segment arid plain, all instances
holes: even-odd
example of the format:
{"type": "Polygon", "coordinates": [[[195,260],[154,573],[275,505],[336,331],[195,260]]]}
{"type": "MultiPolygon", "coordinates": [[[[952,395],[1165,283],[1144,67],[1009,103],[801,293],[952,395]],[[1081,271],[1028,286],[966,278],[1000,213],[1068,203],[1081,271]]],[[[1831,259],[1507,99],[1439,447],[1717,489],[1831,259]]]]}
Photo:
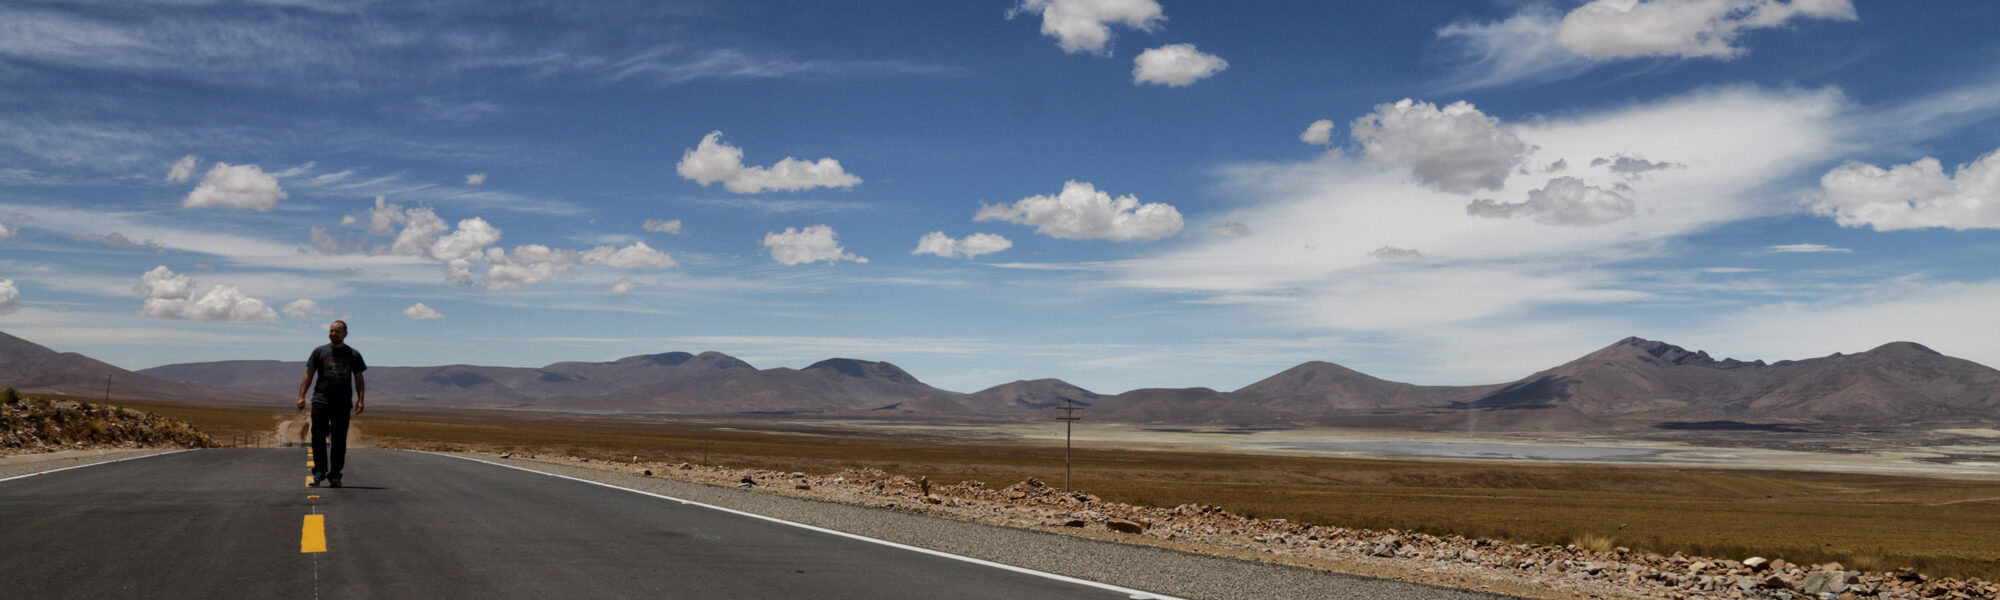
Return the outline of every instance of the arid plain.
{"type": "MultiPolygon", "coordinates": [[[[1167,429],[1084,421],[1075,428],[1070,485],[1110,501],[1166,507],[1189,503],[1215,505],[1241,515],[1354,528],[1393,529],[1548,544],[1572,544],[1741,559],[1751,556],[1781,557],[1796,563],[1839,561],[1850,568],[1888,570],[1910,565],[1934,576],[2000,577],[2000,538],[1975,532],[2000,530],[2000,432],[1985,430],[1936,431],[1875,438],[1734,432],[1653,437],[1562,436],[1457,432],[1420,433],[1330,429],[1167,429]]],[[[946,484],[970,480],[1003,487],[1032,477],[1058,486],[1064,482],[1064,436],[1061,422],[918,423],[856,419],[713,418],[378,407],[356,420],[368,446],[436,450],[476,450],[613,462],[691,463],[821,474],[856,468],[872,468],[946,484]]],[[[132,401],[122,404],[188,420],[222,440],[272,444],[289,410],[132,401]]]]}

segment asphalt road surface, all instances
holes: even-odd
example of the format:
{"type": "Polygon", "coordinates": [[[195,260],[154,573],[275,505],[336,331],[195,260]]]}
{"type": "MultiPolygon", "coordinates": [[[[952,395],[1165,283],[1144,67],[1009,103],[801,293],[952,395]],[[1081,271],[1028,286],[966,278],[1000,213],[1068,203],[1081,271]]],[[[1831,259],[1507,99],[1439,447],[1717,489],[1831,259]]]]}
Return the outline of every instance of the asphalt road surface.
{"type": "Polygon", "coordinates": [[[1133,590],[1071,582],[826,533],[681,502],[444,456],[398,451],[351,451],[344,489],[308,488],[304,449],[219,449],[150,457],[0,482],[0,598],[810,598],[814,599],[971,598],[1130,598],[1133,590]]]}

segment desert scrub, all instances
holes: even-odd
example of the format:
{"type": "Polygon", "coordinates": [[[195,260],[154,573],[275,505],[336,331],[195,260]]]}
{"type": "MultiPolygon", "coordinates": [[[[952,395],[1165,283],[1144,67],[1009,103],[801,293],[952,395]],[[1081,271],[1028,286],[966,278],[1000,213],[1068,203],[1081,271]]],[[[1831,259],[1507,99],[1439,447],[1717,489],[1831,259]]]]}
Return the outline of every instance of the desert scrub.
{"type": "Polygon", "coordinates": [[[25,397],[10,388],[0,391],[0,453],[42,452],[63,449],[98,447],[171,447],[192,448],[213,447],[218,444],[209,436],[185,422],[113,406],[102,406],[79,401],[25,397]]]}

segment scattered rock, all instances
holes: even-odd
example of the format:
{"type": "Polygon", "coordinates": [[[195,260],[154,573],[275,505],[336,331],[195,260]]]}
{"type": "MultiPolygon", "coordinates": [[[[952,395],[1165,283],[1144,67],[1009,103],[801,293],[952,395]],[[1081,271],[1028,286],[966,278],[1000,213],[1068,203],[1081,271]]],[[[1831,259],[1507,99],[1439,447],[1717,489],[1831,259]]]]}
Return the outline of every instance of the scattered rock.
{"type": "Polygon", "coordinates": [[[1062,523],[1063,527],[1081,528],[1087,525],[1086,521],[1079,519],[1070,519],[1062,523]]]}
{"type": "Polygon", "coordinates": [[[1743,561],[1743,565],[1752,571],[1759,571],[1766,567],[1770,561],[1761,557],[1752,557],[1743,561]]]}
{"type": "Polygon", "coordinates": [[[1123,533],[1134,534],[1143,533],[1148,527],[1147,523],[1125,519],[1114,518],[1106,521],[1106,526],[1111,530],[1123,533]]]}

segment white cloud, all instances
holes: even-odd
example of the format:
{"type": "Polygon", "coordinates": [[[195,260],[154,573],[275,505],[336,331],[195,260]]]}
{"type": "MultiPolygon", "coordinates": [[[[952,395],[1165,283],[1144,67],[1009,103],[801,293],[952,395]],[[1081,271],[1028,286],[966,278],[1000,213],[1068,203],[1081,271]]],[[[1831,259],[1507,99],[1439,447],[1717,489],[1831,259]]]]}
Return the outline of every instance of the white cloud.
{"type": "Polygon", "coordinates": [[[417,302],[402,311],[402,315],[413,320],[423,320],[444,318],[443,314],[421,302],[417,302]]]}
{"type": "Polygon", "coordinates": [[[1854,21],[1857,17],[1849,0],[1595,0],[1562,15],[1540,3],[1530,3],[1512,17],[1490,23],[1460,22],[1438,29],[1438,38],[1455,43],[1467,65],[1463,87],[1483,87],[1566,78],[1587,71],[1601,61],[1648,56],[1731,59],[1748,51],[1734,43],[1741,31],[1782,26],[1799,17],[1854,21]]]}
{"type": "Polygon", "coordinates": [[[573,250],[554,249],[538,244],[528,244],[515,247],[512,251],[502,252],[497,248],[489,249],[486,254],[486,260],[491,265],[487,273],[486,288],[490,290],[512,290],[539,283],[555,275],[571,271],[580,258],[579,253],[573,250]]]}
{"type": "Polygon", "coordinates": [[[635,242],[623,248],[614,248],[610,246],[600,246],[583,253],[580,260],[586,264],[595,264],[627,269],[666,269],[676,267],[677,263],[668,255],[651,248],[643,242],[635,242]]]}
{"type": "Polygon", "coordinates": [[[945,258],[961,257],[970,259],[982,254],[994,253],[1010,248],[1013,243],[1000,235],[983,233],[970,235],[961,239],[954,239],[946,235],[941,230],[924,235],[911,253],[915,255],[930,254],[945,258]]]}
{"type": "Polygon", "coordinates": [[[1370,252],[1369,256],[1373,257],[1382,262],[1416,262],[1424,260],[1422,253],[1415,249],[1403,248],[1385,245],[1370,252]]]}
{"type": "Polygon", "coordinates": [[[1223,223],[1219,223],[1211,227],[1211,232],[1217,235],[1227,237],[1239,237],[1247,235],[1251,232],[1250,228],[1245,224],[1237,222],[1227,222],[1223,223]]]}
{"type": "MultiPolygon", "coordinates": [[[[1424,326],[1496,328],[1508,320],[1569,331],[1587,331],[1591,312],[1572,307],[1632,302],[1650,297],[1624,275],[1628,261],[1656,256],[1672,246],[1665,242],[1739,220],[1791,213],[1798,205],[1771,189],[1846,150],[1847,102],[1838,93],[1738,86],[1705,90],[1651,102],[1527,121],[1510,128],[1524,146],[1537,147],[1537,163],[1583,163],[1613,154],[1673,158],[1686,168],[1656,171],[1626,196],[1650,208],[1596,227],[1550,227],[1525,219],[1467,218],[1465,198],[1379,168],[1359,156],[1231,165],[1222,170],[1217,194],[1243,199],[1228,216],[1256,233],[1245,237],[1199,236],[1148,256],[1098,266],[1115,287],[1166,292],[1223,303],[1281,326],[1334,332],[1369,331],[1400,339],[1437,339],[1424,326]],[[1422,263],[1385,264],[1374,252],[1384,247],[1422,249],[1422,263]]],[[[1509,170],[1499,187],[1516,190],[1545,186],[1550,177],[1509,170]]]]}
{"type": "Polygon", "coordinates": [[[1864,163],[1849,162],[1821,176],[1821,191],[1812,200],[1813,212],[1832,217],[1843,227],[1871,227],[1879,231],[1940,227],[1956,230],[1977,229],[2000,229],[2000,149],[1965,164],[1959,165],[1950,176],[1945,175],[1940,160],[1930,157],[1885,169],[1864,163]]]}
{"type": "Polygon", "coordinates": [[[0,221],[0,240],[4,240],[9,238],[14,235],[14,230],[10,228],[2,221],[0,221]]]}
{"type": "Polygon", "coordinates": [[[1385,165],[1408,167],[1416,180],[1433,189],[1457,193],[1468,193],[1478,189],[1499,189],[1509,174],[1525,160],[1530,147],[1513,133],[1469,103],[1461,101],[1439,108],[1429,103],[1405,99],[1393,104],[1379,104],[1374,112],[1353,122],[1351,135],[1369,158],[1385,165]]]}
{"type": "Polygon", "coordinates": [[[634,288],[635,284],[629,279],[620,279],[605,290],[613,294],[617,294],[621,295],[629,292],[634,288]]]}
{"type": "Polygon", "coordinates": [[[1331,141],[1331,134],[1335,125],[1331,119],[1321,119],[1313,122],[1308,127],[1298,138],[1303,142],[1316,145],[1329,145],[1331,141]]]}
{"type": "Polygon", "coordinates": [[[1673,0],[1596,0],[1569,12],[1555,28],[1555,40],[1574,54],[1595,60],[1650,56],[1731,59],[1747,51],[1733,44],[1741,30],[1780,27],[1795,18],[1856,20],[1855,8],[1846,0],[1673,0]]]}
{"type": "Polygon", "coordinates": [[[234,286],[216,285],[198,299],[193,299],[194,280],[188,276],[175,274],[163,265],[141,275],[140,282],[134,290],[147,297],[138,314],[147,317],[217,322],[268,322],[276,319],[276,313],[263,301],[248,296],[234,286]]]}
{"type": "Polygon", "coordinates": [[[745,167],[742,162],[743,153],[741,149],[720,142],[721,132],[715,131],[705,136],[696,148],[685,151],[676,169],[680,175],[705,187],[711,183],[722,182],[727,190],[740,194],[752,194],[770,190],[794,191],[823,187],[851,187],[862,182],[859,177],[846,173],[836,159],[824,158],[811,162],[788,157],[768,168],[759,166],[745,167]]]}
{"type": "Polygon", "coordinates": [[[191,179],[195,169],[200,161],[199,157],[191,154],[183,157],[174,163],[170,168],[165,180],[169,182],[185,182],[191,179]]]}
{"type": "Polygon", "coordinates": [[[767,233],[762,243],[776,262],[787,266],[823,261],[834,263],[845,260],[866,263],[867,259],[848,253],[838,244],[835,231],[829,226],[821,224],[807,227],[802,230],[788,227],[784,232],[767,233]]]}
{"type": "Polygon", "coordinates": [[[275,176],[265,173],[256,165],[234,165],[218,162],[208,171],[195,189],[184,198],[182,207],[218,207],[267,211],[276,207],[278,201],[288,197],[275,176]]]}
{"type": "Polygon", "coordinates": [[[298,299],[284,305],[279,311],[290,318],[303,320],[318,316],[329,316],[333,314],[332,310],[320,307],[316,302],[310,299],[298,299]]]}
{"type": "Polygon", "coordinates": [[[1852,249],[1828,246],[1823,244],[1809,243],[1785,244],[1767,246],[1766,253],[1851,253],[1852,249]]]}
{"type": "Polygon", "coordinates": [[[0,315],[12,314],[18,311],[19,305],[18,301],[19,295],[19,290],[12,279],[0,279],[0,315]]]}
{"type": "Polygon", "coordinates": [[[1610,158],[1602,157],[1594,159],[1589,163],[1592,168],[1608,165],[1608,170],[1629,180],[1634,180],[1638,179],[1648,172],[1676,168],[1681,168],[1685,166],[1671,162],[1657,162],[1638,157],[1618,155],[1610,158]]]}
{"type": "Polygon", "coordinates": [[[1173,44],[1147,50],[1136,57],[1133,72],[1135,84],[1153,83],[1175,87],[1186,86],[1224,70],[1228,67],[1227,61],[1217,56],[1200,52],[1193,44],[1173,44]]]}
{"type": "Polygon", "coordinates": [[[428,250],[428,256],[433,259],[447,262],[479,255],[486,248],[498,242],[501,237],[501,231],[480,218],[474,217],[459,221],[456,230],[433,243],[428,250]]]}
{"type": "Polygon", "coordinates": [[[1929,280],[1917,277],[1899,277],[1857,286],[1848,286],[1839,294],[1815,295],[1807,300],[1775,302],[1723,315],[1704,316],[1679,344],[1705,348],[1713,354],[1772,359],[1797,359],[1823,356],[1832,351],[1862,352],[1892,341],[1915,341],[1945,354],[1989,365],[2000,365],[2000,338],[1990,320],[1967,317],[1989,314],[2000,302],[2000,280],[1957,282],[1929,280]]]}
{"type": "Polygon", "coordinates": [[[1477,199],[1466,206],[1466,213],[1471,216],[1504,219],[1525,217],[1544,224],[1578,226],[1602,225],[1631,217],[1637,212],[1636,204],[1630,199],[1614,191],[1588,185],[1581,179],[1566,176],[1550,179],[1544,188],[1527,192],[1528,199],[1521,203],[1500,203],[1490,199],[1477,199]]]}
{"type": "Polygon", "coordinates": [[[192,277],[185,275],[176,275],[168,267],[161,265],[143,274],[139,283],[132,289],[146,297],[152,299],[187,299],[191,297],[194,285],[192,277]]]}
{"type": "Polygon", "coordinates": [[[476,186],[482,185],[486,182],[487,174],[482,172],[483,173],[475,173],[466,175],[464,179],[465,184],[476,186]]]}
{"type": "Polygon", "coordinates": [[[1114,198],[1087,182],[1067,181],[1057,196],[1040,195],[1027,197],[1010,205],[982,205],[974,221],[996,220],[1037,227],[1037,233],[1063,239],[1102,239],[1125,242],[1157,240],[1181,231],[1184,225],[1182,216],[1173,206],[1162,203],[1141,204],[1135,196],[1129,195],[1114,198]]]}
{"type": "Polygon", "coordinates": [[[1059,46],[1067,53],[1090,52],[1108,56],[1107,45],[1112,35],[1108,24],[1120,24],[1144,31],[1153,31],[1165,18],[1161,6],[1154,0],[1024,0],[1008,13],[1009,18],[1021,13],[1036,13],[1042,16],[1041,33],[1058,39],[1059,46]]]}
{"type": "Polygon", "coordinates": [[[651,232],[679,235],[683,234],[683,226],[682,221],[677,219],[671,220],[667,220],[649,219],[643,223],[643,230],[651,232]]]}

